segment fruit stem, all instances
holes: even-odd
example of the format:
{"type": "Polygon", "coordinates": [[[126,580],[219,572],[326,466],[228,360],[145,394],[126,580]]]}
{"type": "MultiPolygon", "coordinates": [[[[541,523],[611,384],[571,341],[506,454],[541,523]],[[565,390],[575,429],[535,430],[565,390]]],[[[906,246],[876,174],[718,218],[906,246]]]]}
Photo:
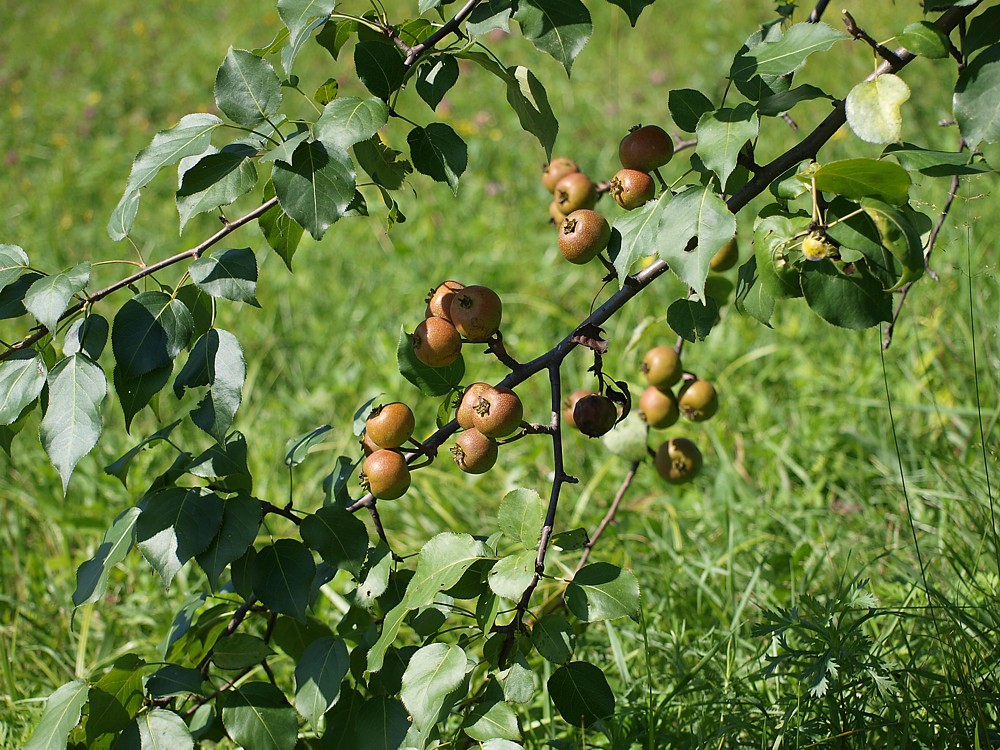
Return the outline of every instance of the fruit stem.
{"type": "Polygon", "coordinates": [[[660,185],[662,191],[668,191],[668,187],[658,167],[653,169],[653,173],[657,179],[660,185]]]}
{"type": "MultiPolygon", "coordinates": [[[[634,478],[641,463],[640,461],[633,461],[630,466],[606,514],[593,534],[585,545],[580,559],[570,579],[570,583],[586,563],[592,550],[608,525],[614,520],[620,505],[634,478]]],[[[564,601],[565,589],[561,598],[564,601]]]]}

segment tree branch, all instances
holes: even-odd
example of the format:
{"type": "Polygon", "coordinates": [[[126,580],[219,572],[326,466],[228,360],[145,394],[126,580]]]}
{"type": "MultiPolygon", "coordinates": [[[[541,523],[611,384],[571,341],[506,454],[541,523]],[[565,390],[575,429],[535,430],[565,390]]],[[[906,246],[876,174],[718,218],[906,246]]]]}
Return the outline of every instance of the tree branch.
{"type": "Polygon", "coordinates": [[[481,0],[468,0],[452,19],[444,24],[435,32],[422,42],[409,48],[407,55],[404,61],[404,66],[410,68],[415,64],[419,57],[432,48],[442,39],[449,34],[455,32],[463,21],[467,18],[481,0]]]}

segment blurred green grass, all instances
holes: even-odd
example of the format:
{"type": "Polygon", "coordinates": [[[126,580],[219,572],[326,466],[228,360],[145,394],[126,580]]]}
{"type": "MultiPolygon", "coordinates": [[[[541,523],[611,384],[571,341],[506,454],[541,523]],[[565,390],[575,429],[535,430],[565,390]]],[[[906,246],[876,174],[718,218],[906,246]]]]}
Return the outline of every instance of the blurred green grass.
{"type": "MultiPolygon", "coordinates": [[[[996,480],[999,359],[995,179],[964,186],[935,255],[941,281],[916,286],[883,366],[879,333],[834,330],[795,301],[779,309],[773,331],[730,311],[708,341],[686,348],[685,366],[718,383],[724,406],[714,421],[678,430],[704,446],[707,470],[694,485],[670,489],[641,471],[620,517],[594,554],[633,567],[643,587],[646,631],[619,622],[581,634],[582,650],[603,661],[635,711],[644,711],[647,657],[658,697],[685,686],[655,717],[669,724],[673,746],[693,747],[733,736],[724,717],[748,703],[739,732],[772,740],[782,731],[772,706],[795,686],[755,677],[766,644],[748,630],[766,608],[793,605],[804,592],[827,596],[858,575],[869,579],[882,607],[907,614],[872,637],[901,669],[903,694],[924,717],[958,722],[977,700],[991,721],[996,709],[969,687],[996,669],[996,648],[958,615],[967,611],[996,624],[997,554],[986,471],[996,480]],[[941,698],[916,678],[920,671],[955,680],[951,693],[941,698]],[[932,610],[921,592],[924,577],[939,595],[932,610]],[[922,574],[910,525],[920,542],[922,574]]],[[[404,209],[408,220],[386,235],[377,219],[342,221],[319,243],[304,241],[290,275],[252,228],[231,238],[259,252],[261,310],[223,307],[219,324],[237,333],[248,356],[248,383],[234,427],[248,434],[258,497],[280,503],[289,491],[282,456],[286,439],[328,422],[336,431],[295,474],[296,504],[308,508],[322,503],[321,482],[337,454],[356,453],[349,423],[356,407],[379,392],[414,403],[419,428],[431,432],[436,405],[420,398],[394,369],[398,329],[420,320],[426,289],[446,277],[493,286],[505,300],[505,340],[519,360],[539,355],[584,316],[601,285],[598,268],[567,268],[559,260],[538,175],[545,154],[498,104],[500,86],[478,70],[463,68],[463,79],[435,115],[411,95],[402,112],[416,121],[443,118],[470,142],[470,166],[457,196],[419,176],[404,209]]],[[[280,24],[271,3],[254,0],[235,7],[191,2],[135,7],[117,0],[86,1],[43,14],[25,4],[5,3],[0,85],[4,91],[0,191],[8,216],[2,241],[22,244],[37,265],[51,271],[87,259],[132,258],[130,246],[109,242],[104,229],[137,151],[186,112],[211,109],[214,73],[229,45],[251,48],[268,42],[280,24]]],[[[117,404],[109,402],[107,431],[97,449],[80,463],[66,499],[34,437],[37,421],[26,427],[0,480],[0,745],[20,746],[50,691],[73,677],[95,674],[126,650],[151,655],[173,612],[201,584],[197,571],[182,572],[167,595],[136,553],[114,572],[106,599],[70,617],[75,567],[92,555],[106,526],[171,459],[162,447],[142,455],[126,488],[100,470],[161,423],[147,409],[126,436],[117,404]]],[[[635,122],[667,122],[666,97],[670,88],[702,88],[720,98],[732,53],[773,6],[769,2],[669,4],[660,0],[632,32],[620,11],[594,5],[597,28],[567,81],[559,66],[514,36],[492,44],[505,63],[529,64],[545,82],[561,127],[557,149],[604,179],[615,171],[619,138],[635,122]]],[[[393,541],[409,552],[441,529],[480,532],[507,488],[545,485],[551,469],[548,443],[540,439],[506,447],[496,470],[480,478],[461,477],[443,461],[416,475],[412,492],[381,512],[393,541]]],[[[682,286],[666,277],[607,325],[609,371],[638,388],[638,363],[646,346],[675,339],[662,317],[682,286]]],[[[582,480],[562,498],[561,525],[595,527],[627,467],[591,440],[567,437],[567,468],[582,480]]],[[[190,247],[219,225],[212,215],[198,217],[179,238],[171,177],[163,175],[144,192],[134,240],[146,261],[190,247]]],[[[904,139],[952,149],[955,133],[935,123],[949,114],[948,78],[921,60],[904,72],[915,92],[905,109],[904,139]]],[[[869,49],[842,43],[801,77],[840,96],[872,67],[869,49]]],[[[315,49],[299,58],[305,92],[333,75],[350,94],[349,65],[315,49]]],[[[847,3],[874,37],[888,38],[908,7],[847,3]]],[[[782,121],[768,122],[759,162],[793,143],[796,135],[782,121]]],[[[844,130],[822,155],[824,159],[878,154],[844,130]]],[[[547,415],[547,384],[533,380],[520,389],[531,419],[547,415]]],[[[588,356],[575,351],[563,371],[567,390],[588,385],[588,356]]],[[[497,380],[502,369],[467,346],[468,379],[497,380]]],[[[945,185],[918,186],[917,202],[931,214],[943,204],[945,185]]],[[[814,101],[793,112],[804,132],[823,116],[827,104],[814,101]]],[[[102,265],[98,283],[111,283],[123,267],[102,265]]],[[[181,426],[186,441],[208,445],[196,429],[181,426]]],[[[160,409],[165,420],[178,409],[166,393],[160,409]]],[[[749,237],[753,209],[738,217],[742,233],[749,237]]],[[[406,131],[389,128],[385,137],[399,148],[406,131]]],[[[554,730],[543,722],[532,730],[533,741],[554,730]]],[[[2,339],[16,339],[17,329],[4,321],[2,339]]]]}

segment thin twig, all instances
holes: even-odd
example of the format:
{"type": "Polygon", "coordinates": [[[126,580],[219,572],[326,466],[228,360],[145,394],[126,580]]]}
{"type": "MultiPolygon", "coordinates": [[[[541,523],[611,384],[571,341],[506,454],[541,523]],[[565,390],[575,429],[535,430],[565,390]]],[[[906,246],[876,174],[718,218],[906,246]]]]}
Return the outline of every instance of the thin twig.
{"type": "Polygon", "coordinates": [[[468,17],[481,0],[468,0],[466,4],[460,9],[452,19],[444,24],[424,41],[409,48],[408,52],[404,61],[404,66],[408,68],[415,64],[419,57],[432,48],[442,39],[449,34],[455,32],[464,20],[468,17]]]}
{"type": "Polygon", "coordinates": [[[606,514],[592,536],[584,547],[584,551],[570,579],[575,577],[587,562],[592,550],[608,525],[614,520],[619,507],[636,474],[641,462],[633,461],[606,514]]]}
{"type": "Polygon", "coordinates": [[[892,51],[877,41],[856,24],[855,20],[847,10],[843,10],[843,20],[849,34],[856,40],[861,40],[868,44],[871,48],[885,60],[893,64],[899,64],[899,57],[892,51]]]}
{"type": "Polygon", "coordinates": [[[297,525],[302,524],[302,519],[294,514],[293,510],[289,507],[280,507],[268,502],[263,502],[262,507],[264,514],[273,514],[281,516],[291,521],[297,525]]]}
{"type": "Polygon", "coordinates": [[[819,22],[829,3],[829,0],[819,0],[807,19],[807,23],[815,23],[819,22]]]}
{"type": "MultiPolygon", "coordinates": [[[[277,197],[273,197],[245,215],[228,223],[216,233],[201,243],[185,251],[144,267],[139,271],[88,296],[82,301],[68,308],[59,318],[59,322],[76,314],[87,306],[158,271],[187,259],[198,258],[207,250],[237,229],[257,218],[279,202],[277,197]]],[[[50,332],[46,327],[40,326],[37,331],[4,351],[0,353],[0,362],[6,359],[15,351],[31,346],[50,332]]]]}

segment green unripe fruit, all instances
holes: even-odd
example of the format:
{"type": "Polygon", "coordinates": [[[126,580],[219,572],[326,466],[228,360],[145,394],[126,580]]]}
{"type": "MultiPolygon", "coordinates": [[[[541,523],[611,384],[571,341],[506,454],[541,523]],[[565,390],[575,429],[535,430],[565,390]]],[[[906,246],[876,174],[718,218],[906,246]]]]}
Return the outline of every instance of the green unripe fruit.
{"type": "Polygon", "coordinates": [[[648,386],[640,397],[638,406],[641,416],[651,429],[665,429],[676,423],[679,417],[679,410],[678,403],[671,390],[663,391],[654,386],[648,386]]]}
{"type": "Polygon", "coordinates": [[[693,442],[684,438],[674,438],[662,444],[657,451],[654,458],[654,465],[658,473],[663,479],[672,484],[683,484],[693,479],[701,471],[703,460],[701,452],[693,442]]]}
{"type": "Polygon", "coordinates": [[[648,384],[664,390],[669,389],[681,379],[682,369],[680,357],[674,348],[666,346],[659,346],[648,350],[643,359],[640,369],[648,384]]]}
{"type": "Polygon", "coordinates": [[[735,236],[719,249],[710,261],[710,270],[716,272],[724,272],[734,267],[739,259],[738,247],[735,236]]]}
{"type": "Polygon", "coordinates": [[[704,421],[714,416],[718,409],[718,396],[714,387],[709,381],[701,380],[695,380],[683,386],[678,398],[678,403],[681,413],[688,419],[692,421],[704,421]]]}
{"type": "Polygon", "coordinates": [[[383,449],[374,452],[366,457],[362,465],[361,480],[362,487],[373,495],[376,499],[387,500],[395,499],[403,495],[409,487],[411,481],[409,469],[404,456],[398,451],[383,449]]]}

